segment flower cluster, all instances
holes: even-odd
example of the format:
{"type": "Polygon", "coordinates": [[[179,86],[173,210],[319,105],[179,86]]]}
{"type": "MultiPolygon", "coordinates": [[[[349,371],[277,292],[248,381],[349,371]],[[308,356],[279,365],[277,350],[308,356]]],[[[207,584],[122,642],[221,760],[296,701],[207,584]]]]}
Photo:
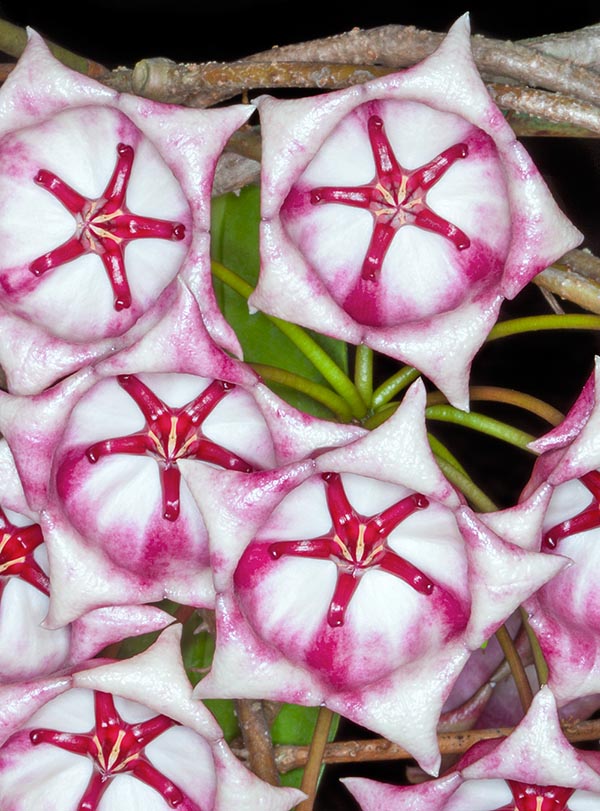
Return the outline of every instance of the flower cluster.
{"type": "Polygon", "coordinates": [[[426,384],[417,379],[393,414],[376,429],[309,416],[277,396],[243,357],[238,337],[218,306],[211,278],[210,237],[211,190],[217,161],[231,135],[258,109],[263,141],[259,280],[249,308],[414,365],[458,407],[468,408],[469,365],[498,316],[501,304],[582,239],[554,202],[540,175],[487,93],[471,58],[468,20],[462,17],[433,55],[412,69],[345,90],[288,102],[269,97],[213,110],[184,109],[115,92],[58,64],[35,31],[0,96],[0,354],[9,390],[0,394],[0,642],[0,808],[106,811],[128,807],[214,811],[292,808],[304,796],[294,789],[270,786],[249,772],[233,755],[204,698],[254,698],[329,708],[403,746],[431,776],[441,767],[436,730],[463,673],[492,635],[525,604],[550,668],[550,680],[510,739],[471,751],[448,775],[409,790],[347,781],[363,808],[472,806],[576,809],[579,794],[600,793],[600,768],[595,757],[574,751],[560,734],[557,705],[600,692],[599,626],[590,578],[600,491],[595,380],[591,380],[563,426],[537,442],[540,459],[521,501],[507,511],[477,514],[441,470],[426,433],[426,384]],[[181,606],[215,611],[216,649],[209,673],[193,689],[181,658],[181,625],[155,604],[167,599],[181,606]],[[156,643],[135,657],[113,658],[119,642],[149,632],[160,632],[156,643]]]}

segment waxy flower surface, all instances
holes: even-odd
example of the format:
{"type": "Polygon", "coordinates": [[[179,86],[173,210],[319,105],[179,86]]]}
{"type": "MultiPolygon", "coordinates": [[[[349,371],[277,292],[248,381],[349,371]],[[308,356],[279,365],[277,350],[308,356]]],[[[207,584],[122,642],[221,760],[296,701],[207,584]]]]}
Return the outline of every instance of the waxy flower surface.
{"type": "Polygon", "coordinates": [[[549,667],[549,683],[561,705],[571,700],[600,692],[600,602],[598,598],[597,582],[600,569],[600,506],[600,447],[598,443],[600,412],[598,401],[600,378],[600,363],[596,358],[596,367],[564,421],[556,428],[532,444],[532,448],[541,453],[522,498],[537,499],[546,504],[542,522],[537,531],[521,542],[524,547],[541,551],[550,556],[559,554],[570,559],[573,563],[545,586],[525,604],[549,667]]]}
{"type": "Polygon", "coordinates": [[[96,654],[108,645],[139,634],[161,630],[173,621],[171,616],[155,607],[134,605],[96,609],[67,627],[51,628],[45,626],[53,586],[50,579],[47,549],[38,516],[28,508],[14,462],[6,443],[4,439],[0,443],[0,471],[2,482],[2,494],[0,510],[0,684],[22,681],[54,672],[83,661],[96,654]]]}
{"type": "Polygon", "coordinates": [[[360,804],[362,811],[397,811],[408,809],[415,811],[460,811],[467,808],[471,811],[581,811],[596,806],[600,793],[600,757],[597,752],[577,750],[568,742],[561,729],[554,696],[548,687],[543,687],[536,696],[526,716],[507,738],[482,741],[469,749],[451,771],[437,780],[426,782],[418,786],[394,786],[360,778],[349,778],[342,780],[360,804]]]}
{"type": "Polygon", "coordinates": [[[122,663],[102,664],[89,670],[83,670],[66,679],[22,685],[20,701],[14,699],[12,716],[0,709],[0,793],[4,811],[57,811],[105,811],[125,809],[161,811],[175,808],[185,811],[228,811],[232,808],[286,811],[305,796],[295,790],[268,786],[246,770],[230,751],[215,720],[205,707],[191,698],[191,689],[181,662],[179,650],[180,633],[172,627],[146,653],[122,663]]]}
{"type": "Polygon", "coordinates": [[[33,394],[76,369],[133,343],[170,308],[175,296],[174,280],[184,277],[201,304],[204,319],[213,338],[235,354],[241,354],[237,339],[218,309],[211,284],[209,249],[210,197],[216,161],[231,133],[245,121],[253,107],[239,104],[219,111],[194,111],[119,94],[55,61],[38,35],[30,31],[28,47],[0,92],[0,332],[3,346],[11,346],[1,357],[12,391],[33,394]]]}
{"type": "Polygon", "coordinates": [[[457,21],[436,53],[409,70],[341,91],[298,100],[258,99],[263,139],[261,253],[261,273],[251,306],[356,344],[362,344],[420,368],[458,407],[468,407],[467,384],[471,360],[496,320],[502,300],[514,297],[535,275],[581,241],[581,235],[559,211],[537,169],[490,98],[472,60],[467,16],[457,21]]]}
{"type": "Polygon", "coordinates": [[[419,382],[411,388],[394,416],[374,431],[353,442],[270,473],[228,475],[182,463],[182,472],[202,510],[209,532],[217,597],[217,647],[212,669],[196,688],[200,697],[230,696],[265,697],[302,704],[325,705],[407,747],[428,772],[440,766],[435,729],[443,703],[471,651],[481,645],[526,597],[564,566],[563,560],[524,551],[487,531],[442,475],[428,446],[424,422],[424,387],[419,382]],[[223,509],[211,509],[215,494],[223,509]]]}
{"type": "Polygon", "coordinates": [[[178,283],[178,299],[167,315],[132,347],[77,373],[46,392],[33,397],[0,396],[0,421],[21,473],[28,501],[39,511],[54,570],[55,588],[51,599],[50,624],[59,626],[102,606],[153,601],[167,597],[189,605],[210,607],[214,600],[207,531],[202,516],[181,475],[180,465],[183,460],[245,475],[303,458],[307,454],[347,442],[365,432],[356,426],[335,425],[301,414],[268,391],[253,371],[218,348],[205,330],[196,301],[184,284],[178,283]]]}

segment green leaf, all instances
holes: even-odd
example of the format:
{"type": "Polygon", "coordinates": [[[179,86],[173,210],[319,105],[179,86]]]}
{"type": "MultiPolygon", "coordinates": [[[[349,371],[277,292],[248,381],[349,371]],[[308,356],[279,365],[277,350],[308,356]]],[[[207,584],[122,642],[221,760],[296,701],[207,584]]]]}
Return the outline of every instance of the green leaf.
{"type": "MultiPolygon", "coordinates": [[[[274,745],[309,745],[312,739],[317,721],[319,707],[306,707],[290,704],[283,704],[271,727],[271,734],[274,745]]],[[[300,788],[303,772],[301,767],[281,775],[281,781],[282,785],[300,788]]],[[[334,714],[329,733],[328,740],[333,741],[337,732],[340,719],[340,715],[334,714]]]]}
{"type": "MultiPolygon", "coordinates": [[[[257,186],[247,186],[238,194],[230,193],[213,200],[211,249],[213,260],[219,262],[239,275],[254,288],[257,282],[259,269],[259,248],[260,192],[257,186]]],[[[293,372],[318,383],[325,383],[322,376],[300,350],[268,319],[261,313],[250,314],[245,299],[218,280],[214,279],[215,295],[225,317],[234,329],[242,346],[246,362],[264,364],[293,372]]],[[[333,416],[326,407],[304,394],[275,383],[268,383],[276,393],[297,408],[319,417],[329,419],[333,416]]],[[[309,331],[310,335],[347,374],[348,368],[347,345],[343,342],[309,331]]]]}

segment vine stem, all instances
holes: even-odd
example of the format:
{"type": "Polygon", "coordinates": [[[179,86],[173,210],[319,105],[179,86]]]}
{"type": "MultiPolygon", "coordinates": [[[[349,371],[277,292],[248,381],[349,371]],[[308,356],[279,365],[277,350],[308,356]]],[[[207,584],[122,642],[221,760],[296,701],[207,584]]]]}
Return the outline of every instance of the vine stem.
{"type": "Polygon", "coordinates": [[[549,674],[548,667],[537,637],[529,622],[529,618],[525,610],[521,605],[520,610],[523,626],[527,634],[532,654],[534,664],[539,684],[541,686],[547,683],[549,674]]]}
{"type": "Polygon", "coordinates": [[[530,434],[500,421],[475,412],[466,412],[449,405],[434,405],[427,408],[425,412],[427,418],[461,425],[502,440],[524,450],[529,450],[528,445],[536,438],[530,434]]]}
{"type": "Polygon", "coordinates": [[[280,384],[307,395],[316,401],[326,406],[336,417],[341,422],[348,422],[352,420],[353,415],[346,401],[329,388],[290,371],[258,363],[248,364],[265,380],[280,384]]]}
{"type": "Polygon", "coordinates": [[[243,740],[248,752],[248,766],[259,778],[275,786],[280,785],[279,773],[275,761],[273,746],[262,702],[248,699],[237,699],[234,704],[243,740]]]}
{"type": "MultiPolygon", "coordinates": [[[[554,426],[558,425],[564,418],[564,414],[544,401],[531,395],[512,389],[493,386],[472,386],[469,390],[469,399],[503,403],[517,406],[538,416],[554,426]]],[[[440,392],[433,392],[428,395],[427,401],[428,405],[447,404],[447,398],[440,392]]]]}
{"type": "Polygon", "coordinates": [[[300,788],[307,795],[307,799],[302,801],[297,807],[297,811],[312,811],[314,804],[320,771],[331,725],[335,713],[323,705],[319,710],[315,729],[308,753],[307,760],[300,788]]]}
{"type": "Polygon", "coordinates": [[[354,382],[357,390],[366,404],[370,404],[373,396],[373,349],[363,344],[356,346],[355,361],[355,369],[354,382]]]}
{"type": "MultiPolygon", "coordinates": [[[[264,313],[265,317],[279,329],[312,363],[332,387],[346,401],[354,418],[361,419],[367,412],[367,407],[352,381],[346,374],[310,335],[302,328],[297,325],[264,313]]],[[[215,276],[247,300],[253,291],[252,286],[228,268],[220,263],[212,261],[212,271],[215,276]]]]}
{"type": "Polygon", "coordinates": [[[495,636],[501,647],[505,657],[509,664],[515,683],[521,703],[523,711],[526,715],[533,699],[533,696],[530,684],[522,661],[518,653],[514,643],[505,625],[501,625],[496,631],[495,636]]]}
{"type": "Polygon", "coordinates": [[[494,326],[487,337],[487,341],[492,341],[501,338],[524,333],[545,330],[565,329],[600,330],[600,315],[576,314],[554,314],[534,316],[529,316],[503,321],[494,326]]]}
{"type": "Polygon", "coordinates": [[[405,366],[385,381],[374,391],[371,402],[373,410],[379,409],[390,402],[392,398],[420,376],[420,372],[416,369],[410,366],[405,366]]]}

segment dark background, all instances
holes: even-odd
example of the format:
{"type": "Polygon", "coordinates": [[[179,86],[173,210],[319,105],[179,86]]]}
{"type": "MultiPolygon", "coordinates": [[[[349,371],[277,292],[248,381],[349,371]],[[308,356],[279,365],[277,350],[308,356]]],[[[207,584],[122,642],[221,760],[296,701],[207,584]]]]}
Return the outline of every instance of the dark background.
{"type": "MultiPolygon", "coordinates": [[[[40,33],[62,45],[110,67],[134,65],[141,57],[164,56],[180,62],[227,61],[269,48],[361,28],[397,23],[444,32],[461,13],[470,9],[472,32],[504,39],[516,39],[575,29],[600,22],[598,1],[549,4],[506,2],[426,4],[368,2],[360,4],[330,0],[305,0],[302,4],[275,0],[231,0],[214,4],[148,0],[106,0],[97,4],[45,3],[43,7],[28,0],[0,0],[0,15],[19,25],[30,25],[40,33]]],[[[595,333],[560,333],[505,339],[482,349],[474,365],[472,379],[475,383],[511,386],[535,394],[563,410],[569,407],[592,369],[593,357],[600,349],[595,333]]],[[[523,140],[564,210],[585,234],[584,245],[600,256],[600,140],[532,138],[523,140]]],[[[531,456],[484,437],[476,436],[476,467],[469,460],[468,469],[500,506],[507,506],[516,499],[531,470],[531,456]]],[[[345,791],[338,786],[337,777],[353,773],[391,781],[402,780],[403,765],[353,765],[329,768],[317,804],[318,811],[339,811],[355,807],[345,791]]],[[[502,318],[549,311],[538,289],[531,285],[512,302],[505,303],[502,318]]],[[[463,461],[472,457],[473,434],[436,426],[437,433],[463,461]]],[[[532,418],[521,422],[521,428],[538,434],[548,427],[532,418]]],[[[514,421],[515,409],[496,409],[491,415],[514,421]]],[[[341,730],[343,736],[354,736],[360,732],[346,723],[341,730]]]]}

